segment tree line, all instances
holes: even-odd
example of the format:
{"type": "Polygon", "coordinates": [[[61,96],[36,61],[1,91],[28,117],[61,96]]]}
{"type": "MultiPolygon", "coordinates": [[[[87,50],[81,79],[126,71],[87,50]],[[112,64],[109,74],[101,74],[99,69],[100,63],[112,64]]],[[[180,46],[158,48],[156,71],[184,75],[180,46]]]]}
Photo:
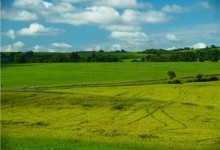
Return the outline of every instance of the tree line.
{"type": "Polygon", "coordinates": [[[189,51],[172,51],[158,50],[160,51],[154,50],[147,50],[142,53],[149,54],[145,57],[142,57],[141,60],[143,62],[179,62],[177,61],[184,62],[194,62],[198,61],[202,62],[207,61],[218,62],[220,55],[220,51],[217,49],[201,49],[203,50],[189,51]]]}
{"type": "Polygon", "coordinates": [[[202,62],[207,61],[218,62],[220,55],[220,51],[218,47],[211,46],[204,49],[195,50],[188,47],[172,50],[170,51],[162,49],[148,49],[141,52],[133,53],[126,52],[125,50],[120,50],[112,52],[104,52],[104,50],[88,52],[83,52],[61,53],[40,53],[31,51],[27,52],[11,52],[7,53],[1,52],[1,63],[48,63],[53,62],[51,63],[58,62],[120,62],[125,59],[129,59],[133,62],[141,61],[142,62],[194,62],[198,61],[202,62]]]}
{"type": "Polygon", "coordinates": [[[66,53],[47,53],[40,55],[33,55],[35,54],[31,51],[27,52],[22,52],[24,53],[18,52],[11,52],[11,53],[7,55],[3,53],[1,53],[1,63],[46,63],[53,62],[51,63],[60,62],[118,62],[120,59],[115,55],[108,55],[96,54],[94,53],[88,56],[82,56],[77,53],[78,52],[66,53]]]}

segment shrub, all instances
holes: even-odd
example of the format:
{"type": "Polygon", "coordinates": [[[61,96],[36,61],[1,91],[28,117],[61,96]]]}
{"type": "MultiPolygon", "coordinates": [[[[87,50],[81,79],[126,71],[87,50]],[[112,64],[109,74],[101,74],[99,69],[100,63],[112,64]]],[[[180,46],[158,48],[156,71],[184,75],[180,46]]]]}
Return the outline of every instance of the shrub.
{"type": "Polygon", "coordinates": [[[209,78],[208,77],[208,81],[218,81],[218,78],[214,76],[213,76],[209,78]]]}
{"type": "Polygon", "coordinates": [[[132,62],[138,62],[138,60],[137,59],[133,59],[133,60],[130,61],[132,62]]]}
{"type": "Polygon", "coordinates": [[[168,83],[166,84],[172,84],[172,81],[170,80],[165,81],[168,83]]]}
{"type": "Polygon", "coordinates": [[[167,84],[180,84],[181,82],[181,81],[175,78],[176,79],[171,79],[167,80],[167,84]]]}
{"type": "MultiPolygon", "coordinates": [[[[200,78],[196,77],[199,79],[195,80],[195,82],[201,82],[214,81],[218,81],[218,78],[214,76],[207,78],[200,78]]],[[[197,76],[198,76],[198,75],[197,74],[197,76]]]]}
{"type": "Polygon", "coordinates": [[[180,84],[182,82],[180,80],[176,79],[174,79],[173,82],[175,84],[180,84]]]}

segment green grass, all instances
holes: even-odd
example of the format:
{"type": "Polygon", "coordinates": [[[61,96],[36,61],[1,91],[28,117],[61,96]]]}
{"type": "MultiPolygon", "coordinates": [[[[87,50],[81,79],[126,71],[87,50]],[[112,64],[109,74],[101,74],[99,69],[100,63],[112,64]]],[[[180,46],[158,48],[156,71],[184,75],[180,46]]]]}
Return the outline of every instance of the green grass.
{"type": "Polygon", "coordinates": [[[125,62],[123,63],[58,63],[36,64],[9,64],[1,66],[1,83],[3,86],[3,88],[19,88],[24,87],[45,86],[71,85],[76,84],[106,83],[123,82],[164,79],[168,77],[167,72],[170,70],[174,71],[179,78],[191,76],[195,77],[198,73],[207,74],[220,74],[220,63],[214,63],[210,62],[202,63],[197,62],[189,63],[181,62],[169,63],[171,62],[163,63],[133,63],[125,62]]]}
{"type": "Polygon", "coordinates": [[[22,91],[18,92],[6,91],[2,92],[1,106],[2,114],[1,120],[2,134],[3,142],[6,138],[5,146],[19,147],[23,148],[26,142],[31,143],[27,146],[35,146],[40,150],[42,145],[49,147],[52,145],[58,145],[58,147],[79,145],[86,149],[99,149],[100,145],[104,149],[119,149],[126,145],[130,148],[123,148],[128,149],[133,147],[142,149],[146,148],[159,149],[218,149],[219,144],[220,127],[219,129],[220,115],[219,100],[220,82],[207,82],[205,83],[190,83],[178,85],[153,85],[131,86],[105,87],[93,88],[95,87],[88,87],[68,89],[54,89],[43,91],[22,91]],[[75,139],[80,143],[68,142],[75,139]],[[29,141],[21,140],[26,138],[33,139],[29,141]],[[10,144],[6,143],[8,138],[10,144]],[[57,142],[53,140],[58,138],[57,142]],[[44,143],[42,139],[46,139],[44,143]]]}

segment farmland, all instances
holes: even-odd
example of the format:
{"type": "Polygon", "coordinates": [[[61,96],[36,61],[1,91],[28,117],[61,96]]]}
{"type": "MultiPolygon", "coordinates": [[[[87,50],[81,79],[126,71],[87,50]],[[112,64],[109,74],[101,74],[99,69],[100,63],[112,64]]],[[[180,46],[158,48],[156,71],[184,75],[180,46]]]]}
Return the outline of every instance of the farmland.
{"type": "Polygon", "coordinates": [[[2,65],[2,76],[1,107],[2,148],[9,149],[49,149],[53,148],[62,149],[72,148],[85,149],[218,149],[220,146],[220,128],[219,124],[220,120],[220,82],[193,82],[181,84],[173,84],[151,83],[151,81],[164,81],[168,78],[167,71],[173,70],[179,79],[190,77],[194,77],[200,73],[207,75],[220,73],[220,63],[209,62],[199,63],[186,63],[182,62],[176,63],[130,63],[126,62],[122,63],[63,63],[2,65]],[[125,87],[124,83],[132,83],[125,87]],[[112,87],[111,83],[118,83],[112,87]]]}
{"type": "Polygon", "coordinates": [[[207,74],[219,74],[220,67],[219,63],[209,62],[200,63],[198,62],[179,62],[177,63],[173,62],[161,63],[163,62],[151,63],[129,62],[123,63],[62,63],[28,64],[12,64],[2,65],[1,75],[3,88],[20,88],[25,87],[46,86],[55,86],[66,85],[85,84],[104,83],[125,82],[138,81],[153,80],[164,79],[168,78],[167,71],[171,70],[175,71],[178,78],[185,77],[195,77],[198,73],[207,74]]]}

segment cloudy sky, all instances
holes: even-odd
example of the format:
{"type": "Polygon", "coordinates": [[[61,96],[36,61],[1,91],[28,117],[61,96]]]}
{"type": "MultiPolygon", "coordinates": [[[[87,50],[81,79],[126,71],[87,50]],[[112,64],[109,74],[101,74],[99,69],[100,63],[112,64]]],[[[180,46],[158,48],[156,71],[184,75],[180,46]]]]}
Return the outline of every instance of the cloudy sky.
{"type": "Polygon", "coordinates": [[[45,51],[53,52],[58,51],[62,52],[75,51],[87,51],[104,49],[106,51],[122,49],[129,50],[143,50],[149,48],[161,48],[170,49],[187,46],[198,47],[204,47],[207,45],[220,45],[220,0],[140,0],[1,0],[1,51],[29,51],[31,50],[36,52],[45,51]]]}

